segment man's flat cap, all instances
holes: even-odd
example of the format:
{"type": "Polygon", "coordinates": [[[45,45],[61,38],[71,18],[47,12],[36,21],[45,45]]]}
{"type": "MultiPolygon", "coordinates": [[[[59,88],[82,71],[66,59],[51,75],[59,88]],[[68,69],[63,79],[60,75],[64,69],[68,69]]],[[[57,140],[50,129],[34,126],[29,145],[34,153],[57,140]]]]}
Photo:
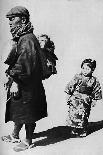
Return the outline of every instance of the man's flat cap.
{"type": "Polygon", "coordinates": [[[15,16],[22,16],[29,17],[30,15],[29,16],[29,12],[25,7],[19,6],[15,6],[17,7],[13,7],[6,15],[7,19],[8,18],[15,16]]]}

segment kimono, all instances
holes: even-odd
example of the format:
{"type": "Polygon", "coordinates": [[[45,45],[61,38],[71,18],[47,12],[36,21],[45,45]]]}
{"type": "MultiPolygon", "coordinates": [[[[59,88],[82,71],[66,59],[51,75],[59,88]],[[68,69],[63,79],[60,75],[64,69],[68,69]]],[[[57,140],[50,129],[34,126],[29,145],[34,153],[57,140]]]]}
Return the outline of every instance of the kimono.
{"type": "Polygon", "coordinates": [[[96,101],[102,99],[102,93],[100,84],[96,77],[92,76],[88,77],[84,77],[81,72],[80,74],[76,74],[73,79],[67,85],[65,91],[68,95],[67,103],[68,105],[68,116],[66,121],[68,126],[70,126],[76,128],[83,128],[87,126],[88,122],[89,114],[90,116],[91,105],[94,99],[94,101],[96,101]]]}
{"type": "Polygon", "coordinates": [[[27,123],[33,123],[45,117],[47,117],[47,105],[44,87],[43,87],[41,75],[41,64],[39,59],[38,52],[40,50],[40,46],[38,41],[33,33],[27,33],[22,35],[21,35],[14,49],[5,62],[5,63],[9,65],[9,67],[7,71],[6,72],[10,77],[12,80],[12,82],[14,82],[17,84],[18,88],[18,92],[16,96],[14,97],[12,96],[8,101],[6,105],[6,111],[5,118],[5,122],[11,121],[24,124],[27,123]],[[15,51],[16,49],[16,53],[15,51]],[[11,55],[11,59],[10,57],[11,55]]]}

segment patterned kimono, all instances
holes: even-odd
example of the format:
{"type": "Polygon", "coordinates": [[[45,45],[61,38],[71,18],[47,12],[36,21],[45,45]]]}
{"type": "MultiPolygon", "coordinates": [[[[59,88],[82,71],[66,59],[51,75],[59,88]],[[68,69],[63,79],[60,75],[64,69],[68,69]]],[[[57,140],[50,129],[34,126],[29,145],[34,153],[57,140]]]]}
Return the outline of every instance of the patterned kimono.
{"type": "Polygon", "coordinates": [[[94,101],[102,99],[102,93],[100,84],[98,80],[94,76],[88,77],[84,77],[81,72],[80,74],[76,74],[73,79],[67,85],[65,91],[68,95],[67,104],[68,102],[68,116],[66,122],[67,120],[67,125],[72,127],[79,128],[83,128],[87,126],[89,116],[91,108],[91,103],[92,103],[94,99],[94,101]]]}

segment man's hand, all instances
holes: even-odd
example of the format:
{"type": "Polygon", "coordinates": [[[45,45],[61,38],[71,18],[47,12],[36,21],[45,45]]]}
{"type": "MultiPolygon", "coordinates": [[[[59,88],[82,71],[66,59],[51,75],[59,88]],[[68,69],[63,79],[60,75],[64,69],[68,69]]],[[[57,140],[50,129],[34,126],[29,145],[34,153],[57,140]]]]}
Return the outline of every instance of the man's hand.
{"type": "Polygon", "coordinates": [[[11,87],[10,90],[10,95],[15,97],[17,95],[18,91],[18,85],[14,82],[13,82],[11,87]]]}

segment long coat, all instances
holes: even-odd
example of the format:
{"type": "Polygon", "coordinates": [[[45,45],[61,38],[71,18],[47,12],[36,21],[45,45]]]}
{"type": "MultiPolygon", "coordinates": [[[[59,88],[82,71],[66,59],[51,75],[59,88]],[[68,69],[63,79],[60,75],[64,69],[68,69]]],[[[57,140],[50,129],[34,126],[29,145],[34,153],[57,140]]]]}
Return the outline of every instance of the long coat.
{"type": "Polygon", "coordinates": [[[9,65],[9,74],[13,79],[13,81],[17,83],[18,87],[18,94],[16,97],[12,97],[7,103],[6,107],[6,111],[5,122],[12,121],[22,123],[32,123],[37,121],[47,116],[47,105],[44,87],[43,86],[41,76],[41,66],[39,57],[38,52],[40,48],[39,43],[34,34],[33,33],[29,33],[21,36],[17,44],[16,53],[16,59],[15,64],[10,67],[9,65]]]}

